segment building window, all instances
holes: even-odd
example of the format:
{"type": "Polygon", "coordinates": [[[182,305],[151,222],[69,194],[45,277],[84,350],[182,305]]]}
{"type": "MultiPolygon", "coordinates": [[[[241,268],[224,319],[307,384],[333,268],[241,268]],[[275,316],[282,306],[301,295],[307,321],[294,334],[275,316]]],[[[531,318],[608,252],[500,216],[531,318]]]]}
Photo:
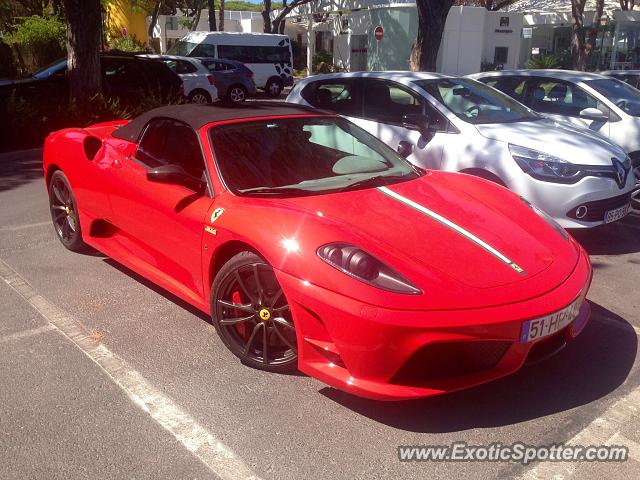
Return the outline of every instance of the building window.
{"type": "Polygon", "coordinates": [[[168,16],[167,18],[166,16],[166,21],[165,26],[166,30],[178,30],[178,18],[174,16],[168,16]]]}
{"type": "Polygon", "coordinates": [[[508,47],[495,47],[494,58],[494,63],[497,64],[503,64],[507,62],[508,56],[508,47]]]}

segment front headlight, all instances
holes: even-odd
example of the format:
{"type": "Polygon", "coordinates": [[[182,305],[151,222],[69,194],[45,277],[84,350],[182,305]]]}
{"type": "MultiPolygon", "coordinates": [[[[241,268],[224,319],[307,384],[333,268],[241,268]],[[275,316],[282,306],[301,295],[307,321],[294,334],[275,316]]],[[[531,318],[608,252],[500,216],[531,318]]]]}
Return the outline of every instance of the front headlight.
{"type": "Polygon", "coordinates": [[[397,272],[376,258],[356,246],[345,243],[332,243],[320,247],[317,251],[317,255],[324,261],[333,267],[360,281],[378,288],[396,293],[411,294],[419,294],[423,292],[397,272]]]}
{"type": "Polygon", "coordinates": [[[522,201],[555,230],[566,240],[568,240],[569,236],[565,229],[554,219],[548,214],[544,211],[538,207],[532,204],[524,198],[520,197],[522,201]]]}
{"type": "Polygon", "coordinates": [[[533,177],[540,180],[561,183],[572,183],[578,180],[581,176],[581,171],[576,165],[551,155],[535,150],[520,146],[509,144],[509,149],[513,158],[523,171],[533,177]]]}

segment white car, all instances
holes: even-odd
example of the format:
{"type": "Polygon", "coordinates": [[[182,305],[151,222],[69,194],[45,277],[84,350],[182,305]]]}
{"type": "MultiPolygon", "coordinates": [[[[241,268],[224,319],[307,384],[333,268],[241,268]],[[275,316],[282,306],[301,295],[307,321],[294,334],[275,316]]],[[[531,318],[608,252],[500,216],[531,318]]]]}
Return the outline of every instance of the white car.
{"type": "MultiPolygon", "coordinates": [[[[511,71],[487,72],[468,76],[500,90],[547,117],[566,122],[597,132],[623,148],[630,156],[636,176],[640,182],[640,91],[623,82],[611,77],[623,72],[608,72],[611,76],[592,73],[558,70],[509,70],[511,71]]],[[[638,190],[633,195],[638,202],[638,190]]]]}
{"type": "Polygon", "coordinates": [[[184,93],[190,103],[203,104],[212,103],[218,99],[218,93],[213,75],[199,60],[193,58],[168,55],[160,55],[147,54],[138,56],[156,59],[164,63],[181,78],[183,82],[184,93]]]}
{"type": "Polygon", "coordinates": [[[279,97],[284,87],[293,85],[293,58],[290,38],[286,35],[282,34],[248,33],[238,32],[213,32],[193,31],[184,36],[168,50],[168,54],[195,57],[207,57],[213,59],[223,59],[241,62],[254,73],[253,80],[257,88],[264,90],[266,94],[274,98],[279,97]]]}
{"type": "Polygon", "coordinates": [[[605,139],[583,130],[545,118],[498,91],[474,80],[421,72],[353,72],[309,77],[297,83],[287,98],[288,102],[308,105],[341,114],[382,140],[419,167],[473,174],[504,185],[544,210],[566,228],[590,227],[619,220],[629,212],[630,194],[634,185],[629,158],[621,148],[605,139]]]}

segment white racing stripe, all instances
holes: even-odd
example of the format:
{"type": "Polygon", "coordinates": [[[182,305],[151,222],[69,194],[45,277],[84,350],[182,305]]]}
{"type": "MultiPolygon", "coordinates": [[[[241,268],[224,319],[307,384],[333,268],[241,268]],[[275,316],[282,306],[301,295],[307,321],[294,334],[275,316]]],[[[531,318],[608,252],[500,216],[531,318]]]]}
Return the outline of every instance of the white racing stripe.
{"type": "Polygon", "coordinates": [[[437,221],[450,228],[487,251],[520,273],[524,273],[520,267],[503,254],[467,230],[435,212],[412,200],[405,197],[393,191],[387,187],[376,187],[381,192],[393,198],[406,205],[411,207],[437,221]]]}
{"type": "Polygon", "coordinates": [[[105,372],[127,395],[134,403],[147,413],[160,425],[174,436],[181,444],[222,480],[259,480],[247,465],[232,451],[196,421],[176,403],[147,381],[144,377],[106,347],[93,339],[82,324],[42,296],[5,262],[0,258],[0,278],[22,297],[49,322],[51,329],[56,329],[64,335],[105,372]]]}

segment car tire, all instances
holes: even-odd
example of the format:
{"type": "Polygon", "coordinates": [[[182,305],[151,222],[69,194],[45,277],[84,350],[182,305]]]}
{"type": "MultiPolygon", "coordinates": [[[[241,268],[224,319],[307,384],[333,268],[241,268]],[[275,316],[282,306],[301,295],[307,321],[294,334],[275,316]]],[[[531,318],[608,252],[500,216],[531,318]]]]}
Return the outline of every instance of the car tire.
{"type": "Polygon", "coordinates": [[[265,87],[265,93],[269,96],[273,98],[278,98],[284,89],[284,85],[282,80],[276,77],[269,79],[265,87]]]}
{"type": "Polygon", "coordinates": [[[244,86],[240,85],[233,85],[228,88],[226,100],[231,103],[243,103],[247,98],[248,94],[247,90],[244,86]]]}
{"type": "Polygon", "coordinates": [[[223,265],[215,277],[210,295],[212,322],[219,336],[227,348],[246,365],[266,371],[281,373],[289,373],[297,370],[297,335],[288,303],[278,282],[272,267],[261,257],[251,251],[245,251],[235,255],[223,265]]]}
{"type": "Polygon", "coordinates": [[[189,94],[188,99],[189,103],[196,104],[208,104],[212,103],[212,99],[209,93],[202,89],[198,89],[193,91],[189,94]]]}
{"type": "Polygon", "coordinates": [[[83,240],[79,218],[77,203],[73,194],[71,187],[67,178],[61,170],[57,170],[53,174],[50,179],[48,188],[49,192],[49,202],[52,221],[58,238],[65,248],[71,251],[77,252],[87,248],[83,240]]]}

